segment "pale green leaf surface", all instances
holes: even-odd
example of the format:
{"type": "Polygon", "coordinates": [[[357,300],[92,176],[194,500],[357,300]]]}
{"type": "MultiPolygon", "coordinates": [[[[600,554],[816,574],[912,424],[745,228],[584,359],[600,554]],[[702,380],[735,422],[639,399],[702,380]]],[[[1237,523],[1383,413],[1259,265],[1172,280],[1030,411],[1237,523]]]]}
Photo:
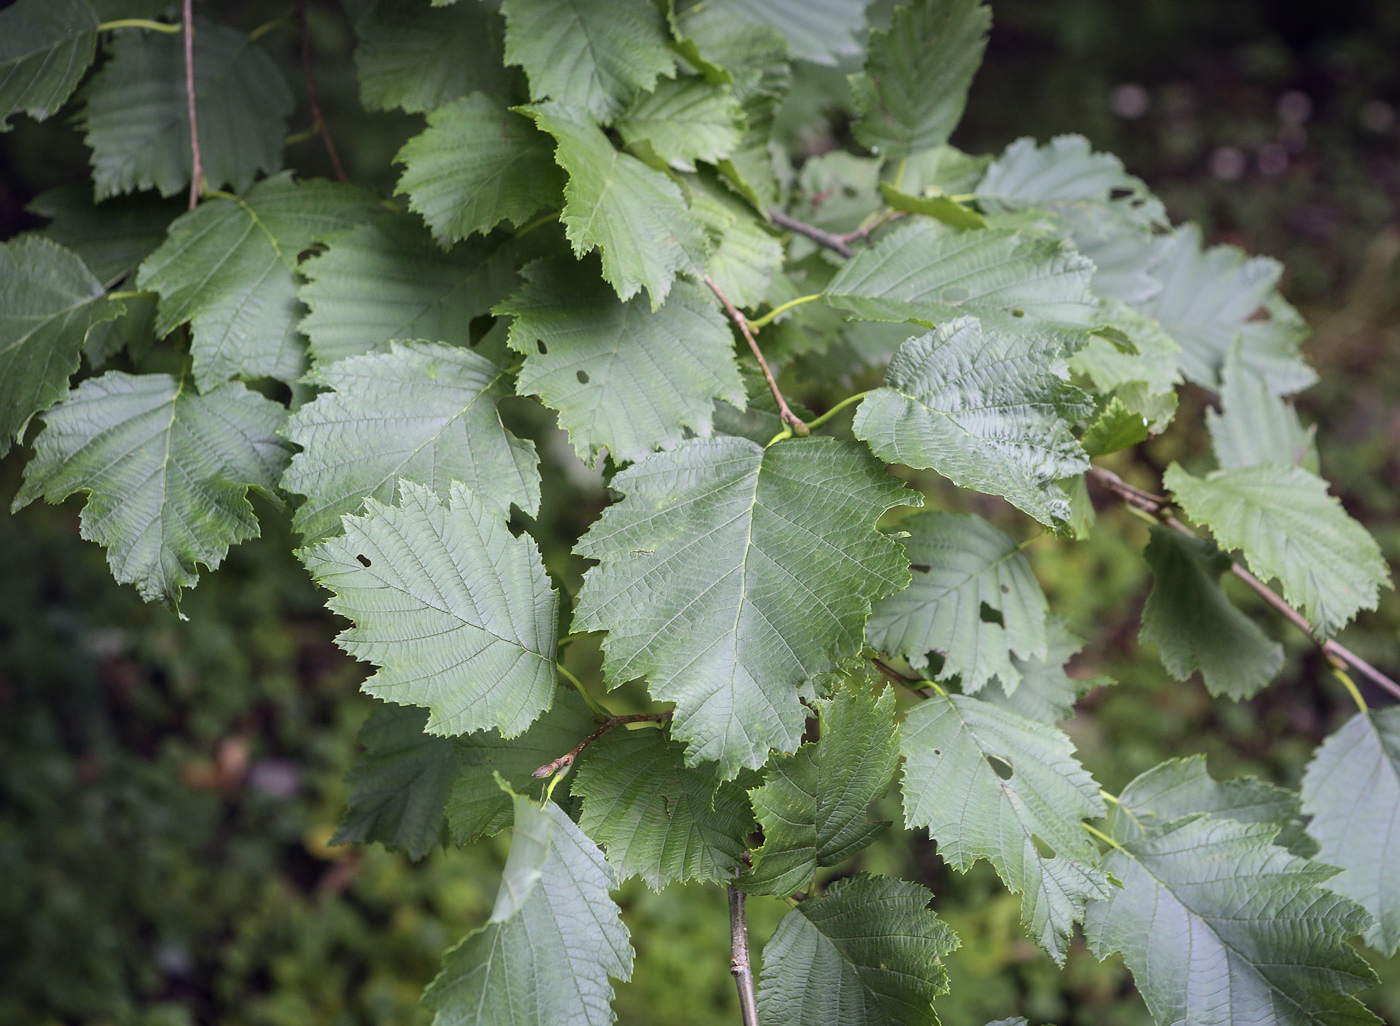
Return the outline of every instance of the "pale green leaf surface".
{"type": "Polygon", "coordinates": [[[1237,346],[1224,363],[1220,393],[1222,411],[1207,409],[1205,416],[1215,455],[1221,467],[1229,470],[1270,463],[1285,466],[1300,466],[1313,473],[1319,473],[1319,461],[1313,427],[1304,429],[1293,405],[1275,394],[1265,381],[1244,366],[1241,349],[1237,346]]]}
{"type": "Polygon", "coordinates": [[[962,871],[978,858],[986,858],[1010,888],[1022,894],[1022,918],[1033,939],[1062,965],[1074,923],[1081,918],[1087,900],[1106,897],[1111,888],[1080,820],[1105,813],[1097,785],[1074,757],[1072,741],[1057,729],[969,696],[932,697],[912,710],[903,724],[901,746],[906,825],[927,827],[948,865],[962,871]]]}
{"type": "Polygon", "coordinates": [[[789,439],[766,450],[745,438],[691,440],[618,473],[610,484],[626,498],[608,508],[579,543],[578,554],[600,562],[584,576],[574,630],[606,630],[604,670],[613,685],[646,675],[652,696],[676,703],[673,734],[689,744],[689,761],[718,760],[723,778],[765,763],[770,747],[792,752],[800,744],[806,712],[799,698],[815,695],[810,681],[860,650],[871,601],[906,586],[910,578],[901,548],[872,529],[876,519],[886,508],[920,503],[856,444],[827,438],[789,439]]]}
{"type": "Polygon", "coordinates": [[[744,201],[709,175],[703,174],[686,178],[691,194],[693,212],[710,233],[713,247],[706,265],[706,272],[738,309],[755,308],[766,298],[773,280],[783,267],[784,255],[782,243],[768,230],[744,201]]]}
{"type": "Polygon", "coordinates": [[[359,39],[354,55],[363,106],[370,111],[400,108],[409,113],[431,112],[474,91],[502,96],[508,94],[514,74],[503,66],[504,27],[498,14],[485,4],[469,0],[444,7],[429,4],[428,0],[378,0],[373,9],[356,26],[359,39]]]}
{"type": "Polygon", "coordinates": [[[676,282],[663,306],[655,310],[639,297],[624,302],[603,282],[588,275],[597,265],[564,260],[533,263],[524,270],[525,287],[497,307],[496,313],[514,315],[509,338],[511,348],[526,355],[516,388],[520,395],[535,394],[557,412],[579,458],[591,464],[605,447],[616,461],[639,461],[658,447],[675,447],[691,432],[706,437],[710,432],[714,398],[742,405],[745,392],[734,357],[731,331],[708,290],[692,282],[676,282]]]}
{"type": "Polygon", "coordinates": [[[714,164],[728,157],[742,139],[747,129],[742,108],[728,87],[712,85],[698,75],[661,81],[653,92],[641,95],[617,122],[617,130],[629,147],[649,146],[664,162],[679,170],[694,171],[696,159],[714,164]]]}
{"type": "Polygon", "coordinates": [[[434,1026],[498,1026],[610,1026],[614,1021],[611,977],[626,980],[632,975],[633,954],[628,931],[609,892],[616,884],[600,850],[556,804],[539,805],[516,795],[514,836],[493,912],[486,925],[470,933],[444,955],[443,968],[424,993],[422,1002],[435,1012],[434,1026]]]}
{"type": "Polygon", "coordinates": [[[427,487],[445,501],[452,481],[463,482],[483,504],[508,517],[512,503],[533,516],[539,510],[540,478],[534,444],[515,437],[501,422],[495,404],[514,390],[504,369],[469,350],[432,342],[391,343],[390,352],[370,354],[330,364],[315,375],[314,383],[332,389],[299,408],[290,418],[285,435],[304,450],[295,455],[283,479],[283,488],[307,497],[294,516],[293,526],[309,544],[340,530],[340,515],[358,512],[365,497],[391,503],[397,479],[404,479],[427,487]]]}
{"type": "Polygon", "coordinates": [[[1052,336],[1013,334],[985,327],[974,318],[962,317],[904,343],[889,364],[884,386],[864,398],[852,428],[882,459],[920,469],[933,469],[958,485],[1001,496],[1047,525],[1058,526],[1069,518],[1069,501],[1057,481],[1085,472],[1088,460],[1069,426],[1093,410],[1088,396],[1053,373],[1062,353],[1060,341],[1052,336]]]}
{"type": "Polygon", "coordinates": [[[972,193],[985,174],[992,158],[987,155],[970,155],[950,145],[945,144],[910,156],[903,163],[903,174],[899,174],[898,164],[890,183],[909,195],[959,195],[972,193]]]}
{"type": "Polygon", "coordinates": [[[198,563],[215,570],[232,544],[258,535],[258,523],[246,492],[254,487],[272,496],[290,455],[288,444],[278,435],[287,415],[283,407],[237,384],[226,384],[200,396],[190,383],[159,374],[134,376],[116,371],[88,380],[45,415],[46,428],[34,442],[35,455],[25,469],[25,482],[15,500],[15,509],[41,496],[54,503],[80,491],[90,495],[81,517],[81,535],[108,548],[108,561],[116,581],[135,584],[143,598],[176,604],[181,588],[196,584],[198,563]]]}
{"type": "Polygon", "coordinates": [[[893,878],[863,874],[834,882],[822,897],[805,900],[785,916],[764,948],[758,991],[759,1021],[790,1026],[829,1026],[833,1023],[868,1026],[938,1026],[932,1001],[949,989],[942,958],[959,946],[956,934],[927,907],[933,895],[921,885],[893,878]]]}
{"type": "Polygon", "coordinates": [[[1086,429],[1080,441],[1087,455],[1092,458],[1131,448],[1149,437],[1149,424],[1141,413],[1129,407],[1120,396],[1115,394],[1086,429]]]}
{"type": "Polygon", "coordinates": [[[931,510],[905,519],[898,526],[910,536],[902,539],[914,576],[910,587],[875,603],[865,632],[872,647],[905,659],[917,671],[928,665],[930,652],[937,651],[944,657],[938,680],[960,675],[965,692],[977,692],[992,676],[1000,680],[1006,690],[1014,693],[1021,676],[1011,656],[1030,659],[1047,657],[1046,600],[1026,558],[1012,540],[980,516],[931,510]]]}
{"type": "Polygon", "coordinates": [[[1246,368],[1265,382],[1276,395],[1288,395],[1302,391],[1312,386],[1319,379],[1316,371],[1306,363],[1300,352],[1300,347],[1312,333],[1304,317],[1276,291],[1267,296],[1254,316],[1240,327],[1241,361],[1246,368]]]}
{"type": "MultiPolygon", "coordinates": [[[[866,24],[865,3],[858,0],[713,0],[708,5],[719,15],[741,24],[745,22],[775,28],[785,37],[794,57],[820,64],[836,64],[839,58],[860,54],[863,47],[863,30],[866,24]]],[[[750,32],[753,27],[743,26],[750,32]]]]}
{"type": "Polygon", "coordinates": [[[99,203],[94,202],[91,189],[83,185],[72,185],[49,190],[34,198],[26,207],[27,211],[52,220],[41,232],[44,236],[76,252],[99,281],[110,283],[129,273],[164,240],[170,222],[187,208],[182,201],[160,199],[147,194],[111,198],[99,203]]]}
{"type": "Polygon", "coordinates": [[[1400,878],[1395,869],[1400,863],[1400,707],[1393,707],[1355,716],[1319,747],[1302,780],[1303,811],[1312,817],[1306,830],[1320,844],[1319,861],[1341,868],[1342,872],[1327,883],[1327,887],[1360,903],[1376,920],[1365,936],[1369,944],[1390,955],[1400,948],[1400,878]]]}
{"type": "Polygon", "coordinates": [[[397,704],[425,706],[432,712],[426,729],[432,734],[459,734],[494,727],[507,737],[522,733],[553,701],[556,679],[555,660],[557,602],[534,542],[529,536],[513,537],[498,509],[485,506],[463,484],[453,483],[447,506],[429,488],[403,481],[397,506],[366,499],[364,515],[343,517],[345,534],[302,552],[314,579],[333,593],[326,605],[355,624],[335,639],[347,653],[381,668],[361,685],[368,694],[397,704]]]}
{"type": "MultiPolygon", "coordinates": [[[[1109,153],[1094,153],[1087,139],[1077,135],[1060,135],[1042,147],[1029,137],[1016,140],[991,164],[976,191],[980,201],[990,213],[1033,206],[1065,217],[1072,226],[1080,226],[1086,217],[1096,220],[1107,214],[1111,219],[1142,226],[1167,224],[1164,209],[1140,179],[1126,173],[1121,159],[1109,153]]],[[[1143,236],[1143,249],[1148,238],[1143,236]]]]}
{"type": "Polygon", "coordinates": [[[887,182],[881,182],[879,187],[881,195],[887,205],[894,210],[925,215],[958,229],[981,229],[987,227],[986,219],[974,209],[945,195],[919,196],[900,192],[887,182]]]}
{"type": "MultiPolygon", "coordinates": [[[[92,154],[93,177],[97,199],[152,187],[168,197],[189,186],[192,162],[186,89],[183,35],[136,31],[116,35],[109,47],[109,58],[84,91],[86,103],[79,120],[92,154]]],[[[283,141],[294,100],[280,69],[262,48],[234,29],[197,18],[194,39],[194,72],[202,167],[207,186],[245,192],[259,174],[275,172],[282,166],[283,141]]]]}
{"type": "Polygon", "coordinates": [[[19,0],[0,13],[0,132],[9,131],[8,119],[21,110],[37,120],[44,120],[58,111],[70,96],[94,58],[99,17],[87,0],[19,0]]]}
{"type": "Polygon", "coordinates": [[[1098,333],[1091,335],[1087,344],[1069,358],[1069,365],[1075,372],[1087,374],[1097,389],[1104,394],[1115,392],[1126,407],[1146,419],[1152,432],[1160,433],[1170,421],[1176,406],[1176,389],[1182,379],[1178,364],[1181,349],[1156,321],[1141,314],[1121,302],[1107,300],[1102,309],[1102,318],[1111,328],[1129,338],[1136,352],[1126,351],[1098,333]]]}
{"type": "Polygon", "coordinates": [[[1328,493],[1326,481],[1300,468],[1269,465],[1216,471],[1203,478],[1194,477],[1175,464],[1164,474],[1164,483],[1194,522],[1208,526],[1223,548],[1242,550],[1251,571],[1266,581],[1277,577],[1290,604],[1304,612],[1319,637],[1331,636],[1360,610],[1376,608],[1379,587],[1390,586],[1389,572],[1375,541],[1343,508],[1339,501],[1328,493]]]}
{"type": "Polygon", "coordinates": [[[1020,677],[1019,683],[1010,688],[997,677],[977,696],[983,700],[1033,720],[1053,726],[1069,718],[1078,699],[1091,689],[1112,682],[1102,677],[1080,679],[1067,676],[1064,665],[1083,647],[1083,643],[1068,630],[1059,618],[1052,616],[1047,619],[1047,655],[1043,658],[1022,659],[1012,654],[1012,664],[1020,677]]]}

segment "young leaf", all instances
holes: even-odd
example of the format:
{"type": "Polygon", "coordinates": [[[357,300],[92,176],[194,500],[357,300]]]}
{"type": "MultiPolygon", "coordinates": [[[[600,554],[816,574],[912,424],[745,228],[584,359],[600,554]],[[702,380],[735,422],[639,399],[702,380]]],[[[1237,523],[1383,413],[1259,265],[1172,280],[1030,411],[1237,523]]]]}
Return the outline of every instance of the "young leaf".
{"type": "Polygon", "coordinates": [[[423,1003],[436,1012],[436,1026],[472,1023],[607,1026],[613,1022],[611,977],[630,979],[634,954],[618,907],[608,893],[616,884],[599,848],[553,802],[540,806],[521,796],[514,796],[515,824],[513,840],[493,912],[486,925],[470,933],[444,955],[442,970],[424,992],[423,1003]]]}
{"type": "Polygon", "coordinates": [[[686,76],[659,83],[654,92],[641,95],[616,124],[617,130],[629,147],[640,154],[647,147],[662,161],[679,170],[694,171],[696,159],[716,163],[726,158],[741,140],[746,129],[742,108],[727,87],[713,85],[699,76],[686,76]]]}
{"type": "Polygon", "coordinates": [[[1303,610],[1319,637],[1328,637],[1346,624],[1359,609],[1375,609],[1380,585],[1389,586],[1389,573],[1376,542],[1328,493],[1326,481],[1300,468],[1271,465],[1216,471],[1200,480],[1173,464],[1163,480],[1192,521],[1209,526],[1223,548],[1242,550],[1251,570],[1265,580],[1278,577],[1289,603],[1303,610]]]}
{"type": "Polygon", "coordinates": [[[25,482],[14,501],[15,510],[41,496],[54,503],[80,491],[90,494],[81,519],[81,535],[109,548],[108,561],[116,581],[135,584],[143,599],[177,604],[181,588],[196,584],[198,563],[215,570],[232,544],[258,535],[258,524],[246,492],[255,487],[272,497],[290,455],[289,446],[278,434],[286,419],[285,409],[237,384],[226,384],[200,396],[187,381],[161,374],[136,376],[111,372],[84,382],[68,398],[45,414],[46,427],[34,442],[35,455],[25,469],[25,482]]]}
{"type": "Polygon", "coordinates": [[[99,17],[87,0],[19,0],[0,13],[0,132],[9,131],[8,118],[22,111],[41,121],[56,113],[72,93],[94,58],[99,17]]]}
{"type": "Polygon", "coordinates": [[[949,989],[942,958],[959,946],[954,932],[927,908],[933,894],[918,884],[887,877],[863,874],[834,882],[822,897],[805,900],[785,916],[763,950],[762,971],[758,991],[760,1021],[805,1026],[847,1023],[886,1026],[938,1026],[932,1001],[949,989]]]}
{"type": "Polygon", "coordinates": [[[48,190],[36,197],[25,207],[27,211],[52,220],[41,232],[45,237],[76,252],[99,281],[109,283],[119,280],[137,267],[142,260],[164,241],[169,224],[187,208],[183,202],[156,198],[148,193],[110,199],[95,204],[90,189],[80,184],[48,190]]]}
{"type": "Polygon", "coordinates": [[[1062,732],[974,698],[956,694],[928,699],[912,710],[904,724],[901,745],[906,826],[926,826],[946,861],[961,872],[978,858],[987,858],[1011,890],[1022,893],[1022,917],[1033,939],[1062,965],[1074,922],[1081,917],[1087,900],[1106,897],[1111,888],[1080,820],[1105,813],[1096,783],[1073,757],[1074,744],[1062,732]]]}
{"type": "Polygon", "coordinates": [[[930,511],[905,519],[899,526],[911,536],[901,539],[913,571],[913,585],[874,604],[866,630],[868,641],[876,649],[905,658],[916,671],[928,665],[932,650],[945,654],[939,680],[961,675],[963,690],[972,694],[994,676],[1013,694],[1022,675],[1010,659],[1013,653],[1024,659],[1047,657],[1046,600],[1027,560],[1012,540],[978,515],[930,511]]]}
{"type": "Polygon", "coordinates": [[[1265,381],[1243,366],[1241,349],[1237,345],[1225,362],[1220,393],[1222,412],[1207,409],[1205,416],[1215,455],[1222,469],[1230,470],[1269,463],[1285,466],[1300,466],[1315,474],[1320,471],[1313,426],[1304,429],[1292,404],[1274,394],[1265,381]]]}
{"type": "Polygon", "coordinates": [[[523,115],[506,109],[498,100],[480,93],[474,93],[429,113],[427,129],[407,142],[395,159],[406,167],[396,191],[408,195],[410,208],[421,215],[439,242],[446,245],[477,232],[485,233],[504,220],[518,226],[542,208],[559,205],[566,177],[553,160],[551,140],[523,115]]]}
{"type": "MultiPolygon", "coordinates": [[[[167,197],[189,186],[192,161],[182,34],[123,32],[110,43],[110,57],[84,90],[86,104],[79,119],[92,153],[93,180],[97,199],[151,187],[167,197]]],[[[245,192],[259,175],[280,169],[287,120],[295,102],[278,65],[242,32],[199,19],[195,23],[193,66],[203,174],[209,187],[245,192]]]]}
{"type": "Polygon", "coordinates": [[[67,394],[69,377],[78,370],[83,343],[94,326],[119,316],[124,308],[121,302],[107,299],[99,282],[74,252],[40,237],[22,237],[0,244],[0,457],[17,441],[33,414],[43,411],[67,394]]]}
{"type": "Polygon", "coordinates": [[[617,728],[587,748],[571,790],[583,799],[579,826],[606,848],[609,863],[624,879],[638,874],[651,889],[660,890],[671,882],[693,880],[716,882],[732,881],[754,821],[744,789],[734,782],[719,782],[709,767],[695,769],[684,766],[684,747],[660,730],[645,728],[629,731],[617,728]]]}
{"type": "Polygon", "coordinates": [[[1080,441],[1087,455],[1092,458],[1130,448],[1147,439],[1150,425],[1141,413],[1129,407],[1120,396],[1114,395],[1086,430],[1080,441]]]}
{"type": "Polygon", "coordinates": [[[310,351],[318,365],[381,349],[392,339],[425,339],[465,347],[472,343],[471,319],[487,314],[517,283],[510,252],[490,242],[473,238],[444,253],[420,223],[408,214],[377,212],[372,221],[330,238],[325,252],[307,259],[298,268],[307,281],[296,294],[311,310],[299,325],[310,341],[310,351]]]}
{"type": "Polygon", "coordinates": [[[1303,811],[1312,818],[1306,830],[1320,845],[1318,860],[1343,870],[1326,884],[1329,888],[1360,903],[1376,920],[1366,935],[1367,943],[1390,955],[1400,948],[1400,881],[1394,869],[1400,862],[1400,767],[1400,706],[1357,715],[1319,747],[1302,780],[1303,811]]]}
{"type": "Polygon", "coordinates": [[[686,428],[704,437],[710,433],[714,398],[742,405],[745,393],[734,358],[731,332],[707,290],[691,282],[677,282],[663,306],[651,309],[640,297],[624,302],[603,282],[587,273],[597,265],[584,266],[566,260],[538,262],[525,267],[525,287],[497,307],[495,313],[514,315],[509,337],[510,347],[526,356],[516,390],[523,395],[535,394],[557,411],[579,458],[591,464],[603,447],[618,461],[639,461],[658,447],[672,448],[686,437],[686,428]]]}
{"type": "Polygon", "coordinates": [[[631,155],[617,151],[597,126],[583,119],[572,109],[553,102],[522,109],[544,130],[557,139],[556,160],[569,174],[562,220],[576,256],[600,249],[604,277],[613,285],[620,299],[627,300],[645,286],[654,310],[663,303],[678,272],[699,276],[709,249],[704,228],[688,208],[679,188],[665,175],[649,167],[631,155]]]}
{"type": "Polygon", "coordinates": [[[1079,698],[1094,687],[1113,683],[1104,677],[1082,679],[1069,677],[1064,670],[1065,665],[1083,646],[1082,641],[1069,632],[1061,619],[1053,616],[1047,618],[1047,653],[1044,658],[1022,659],[1013,654],[1010,659],[1021,680],[1010,688],[998,677],[978,695],[980,699],[1032,720],[1053,726],[1069,718],[1079,698]]]}
{"type": "Polygon", "coordinates": [[[676,703],[673,734],[689,744],[688,760],[718,759],[722,778],[765,763],[770,747],[790,752],[799,745],[806,717],[801,697],[815,697],[810,681],[859,651],[871,601],[908,585],[908,568],[897,543],[874,532],[874,521],[887,508],[919,502],[854,443],[816,437],[786,440],[767,449],[743,438],[695,439],[617,473],[610,484],[626,498],[608,508],[579,543],[578,554],[601,563],[587,572],[576,612],[575,630],[605,630],[605,673],[614,685],[645,675],[653,697],[676,703]]]}
{"type": "Polygon", "coordinates": [[[896,189],[888,182],[881,182],[879,186],[880,193],[887,205],[893,210],[926,215],[952,227],[962,230],[987,228],[987,221],[978,211],[945,195],[924,196],[907,194],[896,189]]]}
{"type": "Polygon", "coordinates": [[[1160,433],[1169,424],[1176,407],[1176,389],[1182,380],[1178,364],[1180,348],[1158,323],[1120,302],[1106,302],[1100,310],[1109,327],[1109,333],[1119,332],[1130,341],[1133,351],[1126,351],[1103,334],[1092,334],[1086,345],[1068,358],[1070,369],[1088,375],[1096,388],[1103,394],[1113,393],[1129,410],[1147,419],[1151,432],[1160,433]]]}
{"type": "Polygon", "coordinates": [[[660,11],[646,0],[611,0],[607,4],[591,0],[503,0],[501,7],[506,19],[505,60],[523,67],[529,79],[532,100],[551,99],[604,124],[623,111],[638,92],[652,92],[659,77],[673,77],[676,65],[666,47],[666,28],[660,11]]]}
{"type": "MultiPolygon", "coordinates": [[[[1017,139],[991,164],[976,191],[980,202],[990,214],[1033,207],[1063,216],[1075,228],[1085,227],[1106,215],[1112,220],[1140,227],[1167,224],[1164,208],[1138,177],[1127,174],[1120,159],[1109,153],[1094,153],[1087,139],[1077,135],[1060,135],[1041,148],[1030,138],[1017,139]]],[[[1149,234],[1140,236],[1139,249],[1148,249],[1149,234]]]]}
{"type": "Polygon", "coordinates": [[[754,854],[753,869],[740,880],[747,891],[786,896],[807,888],[818,868],[839,864],[874,841],[889,827],[888,822],[869,822],[866,806],[883,796],[896,769],[899,756],[893,692],[886,688],[878,695],[859,685],[841,689],[833,700],[820,706],[821,732],[819,740],[802,746],[792,757],[777,757],[770,765],[764,784],[749,794],[764,835],[764,843],[754,854]]]}
{"type": "Polygon", "coordinates": [[[446,500],[450,481],[463,482],[483,504],[507,517],[512,503],[533,516],[539,509],[540,479],[534,443],[516,438],[501,422],[495,404],[513,391],[504,369],[471,351],[434,342],[391,343],[390,352],[355,357],[326,366],[315,375],[315,383],[330,389],[296,411],[287,425],[286,436],[305,450],[295,455],[282,481],[286,489],[306,496],[292,523],[308,544],[340,530],[340,515],[357,512],[367,495],[385,504],[392,501],[396,480],[405,479],[425,486],[446,500]]]}
{"type": "Polygon", "coordinates": [[[1154,524],[1145,555],[1155,582],[1142,614],[1141,641],[1157,645],[1164,666],[1178,680],[1186,681],[1195,670],[1200,670],[1211,693],[1242,700],[1252,696],[1270,682],[1283,665],[1283,647],[1269,638],[1258,625],[1232,604],[1220,585],[1220,576],[1229,571],[1231,560],[1211,544],[1154,524]]]}
{"type": "Polygon", "coordinates": [[[897,321],[912,320],[931,326],[966,315],[977,316],[991,329],[1022,332],[1045,328],[1083,330],[1097,322],[1098,303],[1088,286],[1094,269],[1089,261],[1058,240],[1028,237],[1012,231],[990,230],[964,232],[937,222],[918,220],[898,228],[847,262],[825,291],[828,301],[864,319],[897,321]]]}
{"type": "Polygon", "coordinates": [[[895,161],[943,145],[962,116],[971,80],[983,58],[992,12],[975,0],[917,0],[896,9],[889,30],[872,32],[865,70],[849,79],[859,117],[852,126],[856,139],[885,159],[895,161]]]}
{"type": "Polygon", "coordinates": [[[884,460],[920,469],[932,469],[961,486],[1001,496],[1053,528],[1069,520],[1069,502],[1057,481],[1083,473],[1089,463],[1069,426],[1093,410],[1088,395],[1064,382],[1054,373],[1063,348],[1054,336],[1012,334],[988,328],[974,318],[961,317],[904,343],[889,365],[883,386],[863,400],[852,429],[884,460]]]}
{"type": "Polygon", "coordinates": [[[715,14],[741,26],[744,31],[754,32],[757,26],[771,26],[785,37],[794,57],[820,64],[835,65],[840,58],[861,54],[862,48],[859,39],[866,25],[865,4],[848,0],[715,0],[710,4],[715,14]]]}
{"type": "Polygon", "coordinates": [[[293,182],[290,172],[260,181],[244,197],[210,199],[174,221],[166,242],[141,264],[138,287],[160,292],[156,332],[163,336],[184,322],[191,322],[195,380],[206,390],[230,378],[273,377],[291,383],[303,373],[306,353],[296,330],[300,313],[295,292],[298,253],[315,240],[350,227],[371,215],[374,201],[370,194],[355,187],[321,181],[293,182]]]}
{"type": "Polygon", "coordinates": [[[1262,1026],[1356,1026],[1380,1022],[1351,994],[1372,985],[1376,977],[1346,939],[1364,930],[1369,917],[1360,907],[1326,889],[1332,869],[1299,859],[1271,842],[1278,828],[1270,823],[1247,824],[1208,816],[1170,822],[1143,836],[1125,840],[1107,855],[1104,868],[1123,884],[1089,906],[1084,929],[1091,949],[1099,959],[1120,951],[1156,1021],[1163,1023],[1203,1024],[1250,1023],[1262,1026]]]}
{"type": "Polygon", "coordinates": [[[498,510],[486,506],[463,485],[454,481],[446,507],[429,488],[403,480],[397,506],[366,499],[364,516],[343,516],[344,534],[302,552],[314,579],[334,593],[326,605],[356,624],[335,639],[340,647],[357,658],[381,666],[362,686],[367,693],[399,704],[426,706],[432,712],[426,729],[432,734],[457,734],[495,727],[507,738],[521,733],[550,705],[554,695],[557,601],[532,538],[512,536],[498,510]]]}

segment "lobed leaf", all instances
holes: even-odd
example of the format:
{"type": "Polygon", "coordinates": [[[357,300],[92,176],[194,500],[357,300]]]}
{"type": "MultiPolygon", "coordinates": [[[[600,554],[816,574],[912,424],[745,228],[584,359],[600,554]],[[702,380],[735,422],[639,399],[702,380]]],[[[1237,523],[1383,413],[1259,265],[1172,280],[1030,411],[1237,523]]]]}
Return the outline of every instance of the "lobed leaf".
{"type": "Polygon", "coordinates": [[[686,178],[694,214],[709,232],[713,245],[705,270],[736,307],[753,308],[764,302],[777,275],[781,273],[785,258],[782,243],[770,232],[747,204],[715,178],[703,174],[686,178]]]}
{"type": "Polygon", "coordinates": [[[94,58],[99,16],[87,0],[18,0],[0,14],[0,132],[10,131],[9,118],[21,110],[41,122],[56,113],[71,95],[94,58]]]}
{"type": "Polygon", "coordinates": [[[698,76],[684,76],[660,82],[653,92],[641,95],[617,122],[617,130],[628,146],[640,156],[645,150],[654,153],[659,160],[679,170],[695,171],[695,160],[717,163],[729,156],[742,139],[747,127],[741,106],[727,87],[715,85],[698,76]]]}
{"type": "Polygon", "coordinates": [[[741,26],[743,31],[753,32],[757,26],[767,26],[777,30],[786,40],[794,57],[820,64],[836,64],[840,58],[859,55],[863,48],[858,40],[866,24],[865,4],[848,0],[715,0],[710,6],[715,14],[741,26]]]}
{"type": "Polygon", "coordinates": [[[1205,415],[1214,453],[1222,469],[1231,470],[1263,464],[1299,466],[1315,474],[1319,472],[1319,462],[1315,439],[1315,426],[1304,429],[1292,404],[1275,394],[1266,381],[1243,365],[1241,347],[1236,345],[1224,364],[1220,394],[1222,411],[1207,409],[1205,415]]]}
{"type": "Polygon", "coordinates": [[[1047,653],[1043,658],[1021,659],[1012,653],[1011,662],[1021,680],[1011,688],[998,677],[978,695],[980,699],[1032,720],[1053,726],[1069,718],[1077,701],[1092,688],[1114,682],[1104,677],[1072,678],[1065,673],[1065,664],[1083,647],[1083,643],[1068,630],[1059,618],[1052,616],[1046,619],[1047,653]]]}

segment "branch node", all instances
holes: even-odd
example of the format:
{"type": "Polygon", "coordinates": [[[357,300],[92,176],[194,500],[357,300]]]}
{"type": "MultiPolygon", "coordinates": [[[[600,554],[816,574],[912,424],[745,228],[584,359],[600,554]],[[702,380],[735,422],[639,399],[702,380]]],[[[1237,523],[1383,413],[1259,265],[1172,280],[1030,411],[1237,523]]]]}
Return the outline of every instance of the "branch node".
{"type": "Polygon", "coordinates": [[[778,407],[780,418],[791,430],[793,434],[799,437],[807,437],[810,433],[810,428],[788,406],[760,349],[745,317],[734,305],[710,276],[705,275],[703,280],[720,300],[729,316],[740,329],[759,365],[778,407]]]}

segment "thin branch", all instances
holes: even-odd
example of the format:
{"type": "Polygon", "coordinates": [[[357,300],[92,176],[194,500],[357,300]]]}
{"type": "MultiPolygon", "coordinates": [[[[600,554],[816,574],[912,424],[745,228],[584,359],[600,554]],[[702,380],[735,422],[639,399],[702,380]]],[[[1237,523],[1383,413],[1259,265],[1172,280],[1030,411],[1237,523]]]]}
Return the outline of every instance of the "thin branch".
{"type": "Polygon", "coordinates": [[[196,206],[202,187],[203,171],[198,132],[194,75],[193,50],[194,27],[192,16],[192,0],[183,0],[184,47],[187,105],[192,161],[189,209],[193,210],[196,206]]]}
{"type": "Polygon", "coordinates": [[[543,778],[551,776],[571,766],[585,749],[604,734],[618,726],[636,722],[651,722],[659,725],[665,722],[673,715],[670,710],[660,713],[645,713],[606,717],[601,726],[585,738],[569,752],[542,766],[533,771],[532,776],[536,778],[543,778]]]}
{"type": "Polygon", "coordinates": [[[704,281],[720,300],[731,318],[739,328],[761,368],[771,392],[777,404],[781,420],[798,436],[804,437],[810,434],[808,426],[792,412],[785,400],[744,316],[733,304],[709,275],[704,275],[704,281]]]}
{"type": "MultiPolygon", "coordinates": [[[[1232,562],[1232,572],[1269,605],[1307,636],[1335,666],[1339,662],[1348,665],[1394,696],[1400,699],[1400,684],[1333,639],[1319,640],[1307,619],[1280,596],[1240,564],[1232,562]]],[[[1179,532],[1192,537],[1197,534],[1170,513],[1170,503],[1164,498],[1130,485],[1108,469],[1093,466],[1088,472],[1094,479],[1129,505],[1149,514],[1179,532]]]]}
{"type": "Polygon", "coordinates": [[[743,1026],[759,1026],[754,980],[750,957],[745,906],[747,895],[731,883],[727,887],[730,917],[731,941],[731,953],[730,972],[734,978],[740,1004],[743,1026]]]}
{"type": "Polygon", "coordinates": [[[310,45],[310,34],[307,16],[307,0],[299,0],[298,11],[301,27],[301,53],[306,89],[314,126],[321,136],[339,181],[343,182],[348,181],[319,105],[312,72],[310,45]]]}
{"type": "Polygon", "coordinates": [[[866,240],[875,230],[892,221],[908,215],[904,211],[892,210],[886,210],[879,213],[855,230],[838,236],[841,241],[848,244],[852,242],[866,240]]]}
{"type": "Polygon", "coordinates": [[[830,233],[792,217],[779,209],[769,209],[769,216],[772,221],[782,227],[812,240],[844,257],[850,258],[854,252],[841,236],[830,233]]]}

